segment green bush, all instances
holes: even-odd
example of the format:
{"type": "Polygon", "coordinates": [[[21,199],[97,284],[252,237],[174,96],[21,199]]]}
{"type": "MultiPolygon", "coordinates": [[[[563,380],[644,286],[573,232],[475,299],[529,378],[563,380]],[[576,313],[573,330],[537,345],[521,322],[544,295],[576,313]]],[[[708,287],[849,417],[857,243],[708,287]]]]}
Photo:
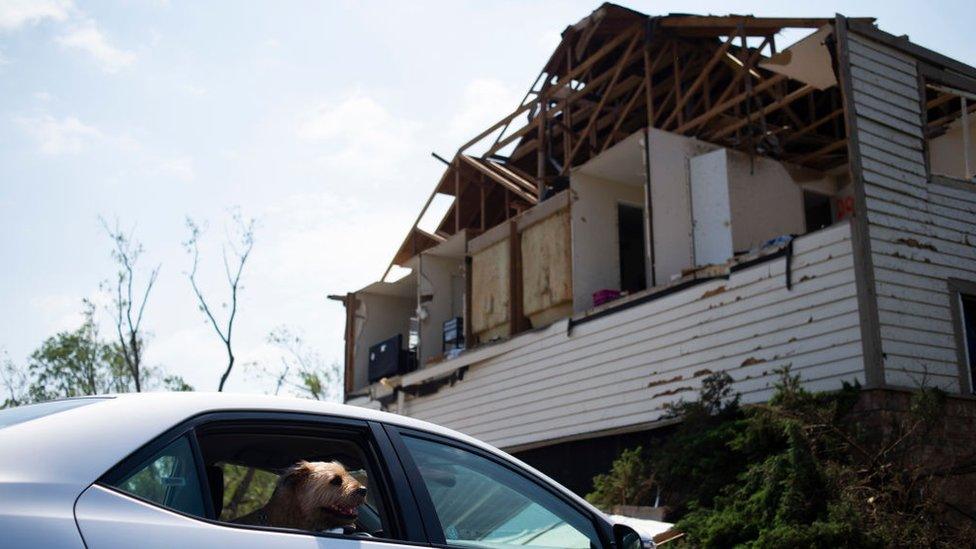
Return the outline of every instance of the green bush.
{"type": "Polygon", "coordinates": [[[693,547],[846,547],[969,546],[974,532],[970,526],[947,522],[941,495],[946,475],[926,467],[921,450],[944,414],[944,394],[928,388],[917,392],[907,413],[892,415],[885,429],[866,430],[851,414],[861,392],[860,386],[847,385],[840,391],[828,394],[811,394],[800,387],[799,378],[784,370],[773,397],[766,404],[742,407],[731,390],[731,378],[721,373],[706,380],[699,401],[675,405],[669,412],[683,421],[657,446],[624,452],[607,475],[596,476],[589,500],[605,508],[617,503],[650,505],[649,494],[659,492],[679,530],[685,533],[678,545],[693,547]],[[629,485],[641,488],[637,491],[625,488],[629,485]]]}

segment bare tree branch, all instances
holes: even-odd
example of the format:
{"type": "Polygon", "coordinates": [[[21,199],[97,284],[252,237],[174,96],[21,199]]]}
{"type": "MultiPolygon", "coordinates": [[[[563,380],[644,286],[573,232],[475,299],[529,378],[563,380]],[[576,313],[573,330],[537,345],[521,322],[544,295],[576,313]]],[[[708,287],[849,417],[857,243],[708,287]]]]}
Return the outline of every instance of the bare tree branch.
{"type": "MultiPolygon", "coordinates": [[[[141,392],[144,380],[142,360],[144,338],[141,326],[149,296],[158,276],[161,264],[151,270],[138,306],[134,297],[135,274],[139,259],[143,251],[141,244],[132,239],[133,229],[128,234],[121,229],[117,220],[113,228],[109,226],[104,218],[100,218],[100,222],[113,243],[112,257],[119,267],[114,286],[114,315],[119,346],[129,374],[132,378],[136,392],[141,392]],[[137,316],[133,320],[133,309],[137,309],[137,316]]],[[[108,283],[102,283],[107,288],[108,283]]]]}
{"type": "Polygon", "coordinates": [[[200,309],[224,346],[228,361],[227,366],[219,381],[218,391],[222,391],[233,368],[236,360],[233,350],[232,337],[238,309],[238,301],[241,278],[254,245],[254,230],[256,222],[253,218],[244,223],[238,210],[232,215],[237,231],[236,238],[239,239],[240,246],[235,245],[234,239],[228,233],[227,240],[222,247],[222,257],[230,293],[230,310],[225,322],[221,324],[200,287],[197,277],[200,263],[199,243],[202,231],[199,225],[188,217],[185,222],[190,236],[183,244],[192,260],[191,268],[187,275],[200,309]],[[228,246],[234,251],[236,270],[232,276],[227,253],[228,246]]]}

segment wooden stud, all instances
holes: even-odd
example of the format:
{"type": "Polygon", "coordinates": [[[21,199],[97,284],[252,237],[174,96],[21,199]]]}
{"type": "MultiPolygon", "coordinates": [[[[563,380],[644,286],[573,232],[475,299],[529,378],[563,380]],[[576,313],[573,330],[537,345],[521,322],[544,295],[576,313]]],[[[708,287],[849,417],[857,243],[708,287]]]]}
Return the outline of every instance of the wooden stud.
{"type": "Polygon", "coordinates": [[[537,186],[536,195],[538,200],[541,201],[544,192],[546,181],[546,167],[548,150],[546,136],[546,131],[548,123],[547,116],[547,106],[548,100],[543,100],[539,105],[540,110],[537,115],[538,125],[537,166],[536,182],[537,186]]]}
{"type": "Polygon", "coordinates": [[[509,279],[509,313],[510,335],[513,336],[523,331],[523,323],[522,318],[523,314],[521,268],[521,246],[520,237],[517,226],[517,220],[509,220],[509,236],[510,266],[509,279]]]}
{"type": "Polygon", "coordinates": [[[465,348],[470,350],[474,345],[472,328],[473,312],[472,302],[473,282],[473,264],[472,257],[466,254],[464,259],[465,261],[465,286],[463,320],[463,326],[465,342],[465,348]]]}
{"type": "MultiPolygon", "coordinates": [[[[767,105],[759,111],[758,116],[764,116],[779,109],[788,104],[813,92],[816,88],[810,85],[806,85],[785,96],[779,100],[767,105]]],[[[717,140],[753,122],[754,114],[749,114],[746,118],[741,119],[718,130],[709,137],[709,140],[717,140]]]]}
{"type": "Polygon", "coordinates": [[[861,158],[856,114],[854,110],[853,85],[848,47],[848,20],[843,16],[838,14],[834,26],[836,39],[837,75],[845,117],[845,126],[847,131],[848,165],[850,180],[854,190],[855,211],[851,220],[853,253],[863,356],[864,360],[866,387],[871,389],[885,384],[884,363],[871,244],[867,214],[868,208],[862,173],[861,158]]]}
{"type": "Polygon", "coordinates": [[[829,144],[817,150],[807,154],[790,159],[790,162],[798,164],[804,165],[820,157],[847,146],[847,139],[840,139],[829,144]]]}
{"type": "Polygon", "coordinates": [[[644,85],[643,81],[638,87],[626,104],[618,116],[616,121],[611,129],[608,133],[603,145],[600,149],[600,153],[604,151],[609,147],[620,127],[636,103],[636,100],[643,95],[644,85]]]}
{"type": "MultiPolygon", "coordinates": [[[[718,48],[702,69],[698,76],[678,100],[674,108],[668,118],[662,123],[661,128],[666,129],[677,117],[680,123],[683,116],[682,111],[689,99],[697,92],[699,87],[706,81],[707,76],[715,65],[723,58],[737,35],[733,34],[718,48]]],[[[680,78],[676,77],[676,81],[680,78]]]]}
{"type": "Polygon", "coordinates": [[[480,229],[483,233],[486,229],[486,198],[485,185],[483,184],[479,186],[480,210],[480,229]]]}
{"type": "Polygon", "coordinates": [[[835,110],[827,115],[795,132],[789,134],[783,141],[783,145],[790,143],[807,134],[815,130],[821,126],[835,119],[843,114],[843,107],[835,110]]]}
{"type": "MultiPolygon", "coordinates": [[[[729,109],[739,104],[748,98],[749,94],[746,92],[742,92],[727,100],[720,102],[709,110],[674,130],[677,133],[684,133],[689,130],[705,124],[716,116],[729,109]]],[[[777,74],[756,85],[752,91],[758,92],[787,78],[785,75],[777,74]]]]}
{"type": "Polygon", "coordinates": [[[344,401],[348,400],[349,396],[355,389],[354,365],[355,359],[355,313],[358,305],[354,292],[348,293],[343,301],[346,311],[345,333],[344,396],[344,401]]]}
{"type": "Polygon", "coordinates": [[[619,62],[614,70],[614,73],[605,91],[593,112],[587,124],[579,136],[576,144],[571,151],[569,156],[564,161],[561,173],[566,174],[571,166],[583,143],[589,135],[593,128],[598,116],[604,105],[609,95],[608,91],[613,88],[634,48],[640,38],[640,34],[634,33],[632,38],[619,62]]]}

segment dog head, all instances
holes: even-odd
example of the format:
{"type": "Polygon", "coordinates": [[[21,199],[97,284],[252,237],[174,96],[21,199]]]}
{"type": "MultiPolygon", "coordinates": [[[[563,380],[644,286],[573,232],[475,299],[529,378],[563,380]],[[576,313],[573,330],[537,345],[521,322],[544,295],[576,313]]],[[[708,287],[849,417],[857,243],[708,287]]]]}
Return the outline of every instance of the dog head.
{"type": "Polygon", "coordinates": [[[296,505],[301,515],[306,529],[319,530],[352,525],[358,517],[358,506],[365,502],[367,491],[366,487],[352,476],[339,461],[315,462],[300,461],[284,472],[279,481],[279,487],[288,491],[288,495],[296,505]]]}

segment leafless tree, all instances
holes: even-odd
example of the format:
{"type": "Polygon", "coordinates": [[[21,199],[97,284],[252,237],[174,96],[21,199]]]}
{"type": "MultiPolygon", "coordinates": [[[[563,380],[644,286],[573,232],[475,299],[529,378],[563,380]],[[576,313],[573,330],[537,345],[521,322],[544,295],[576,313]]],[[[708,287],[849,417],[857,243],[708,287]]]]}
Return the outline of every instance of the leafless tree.
{"type": "Polygon", "coordinates": [[[151,270],[144,289],[139,292],[135,287],[136,268],[143,251],[142,245],[131,237],[133,230],[128,234],[121,230],[117,221],[113,227],[109,226],[105,219],[101,219],[102,225],[113,242],[112,257],[118,265],[117,275],[112,283],[105,281],[102,287],[112,295],[112,304],[118,341],[125,364],[134,382],[135,391],[140,392],[142,388],[143,374],[142,362],[144,337],[142,330],[142,322],[148,298],[157,278],[161,264],[151,270]]]}
{"type": "Polygon", "coordinates": [[[188,217],[185,222],[190,236],[184,245],[192,260],[192,266],[187,275],[198,302],[198,307],[223,343],[227,356],[227,366],[219,381],[218,391],[222,391],[235,363],[232,341],[234,324],[237,316],[239,291],[242,289],[241,278],[254,244],[254,236],[255,222],[253,218],[245,221],[238,210],[232,212],[235,235],[228,234],[222,247],[222,256],[224,271],[230,292],[229,301],[221,303],[221,308],[228,309],[226,320],[222,324],[217,318],[213,308],[202,292],[197,277],[200,262],[199,243],[203,231],[196,222],[188,217]]]}
{"type": "Polygon", "coordinates": [[[340,370],[338,363],[328,364],[319,353],[308,347],[303,337],[285,326],[280,326],[269,334],[267,341],[282,350],[281,369],[276,373],[266,372],[274,376],[276,385],[274,394],[278,394],[282,388],[287,388],[295,395],[318,400],[337,401],[339,396],[340,370]]]}

